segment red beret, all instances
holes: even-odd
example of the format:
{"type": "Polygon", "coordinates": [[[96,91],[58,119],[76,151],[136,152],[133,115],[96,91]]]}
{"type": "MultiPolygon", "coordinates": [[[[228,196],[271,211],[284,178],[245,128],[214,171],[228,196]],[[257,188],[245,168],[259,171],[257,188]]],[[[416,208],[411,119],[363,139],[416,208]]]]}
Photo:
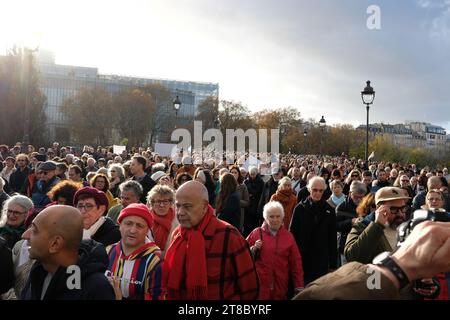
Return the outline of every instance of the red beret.
{"type": "Polygon", "coordinates": [[[100,205],[105,205],[107,209],[109,204],[109,203],[107,198],[104,192],[92,187],[83,187],[76,192],[74,196],[74,205],[76,206],[81,195],[86,195],[90,197],[95,199],[97,204],[100,205]]]}
{"type": "Polygon", "coordinates": [[[132,203],[125,208],[121,210],[117,220],[119,224],[120,224],[125,217],[132,216],[136,216],[140,217],[146,221],[149,228],[151,228],[153,224],[153,217],[150,212],[147,206],[141,203],[132,203]]]}

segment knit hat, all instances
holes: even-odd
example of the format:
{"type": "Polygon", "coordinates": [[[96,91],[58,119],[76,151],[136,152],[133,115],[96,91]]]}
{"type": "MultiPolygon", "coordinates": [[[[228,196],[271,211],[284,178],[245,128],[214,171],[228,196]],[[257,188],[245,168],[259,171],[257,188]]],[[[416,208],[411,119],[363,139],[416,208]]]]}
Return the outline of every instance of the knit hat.
{"type": "Polygon", "coordinates": [[[375,202],[377,206],[380,202],[389,201],[401,199],[405,199],[406,200],[411,198],[407,196],[405,196],[404,191],[403,189],[396,187],[383,187],[376,192],[375,197],[375,202]]]}
{"type": "Polygon", "coordinates": [[[87,195],[92,198],[94,198],[97,204],[106,206],[107,209],[109,204],[109,203],[107,198],[104,192],[92,187],[85,187],[80,189],[75,193],[74,198],[74,204],[75,206],[78,202],[79,198],[81,195],[87,195]]]}
{"type": "Polygon", "coordinates": [[[146,221],[149,228],[151,228],[153,224],[153,217],[150,212],[147,206],[141,203],[135,203],[128,205],[126,208],[122,209],[119,215],[117,220],[119,224],[121,223],[123,219],[129,216],[137,216],[142,218],[146,221]]]}

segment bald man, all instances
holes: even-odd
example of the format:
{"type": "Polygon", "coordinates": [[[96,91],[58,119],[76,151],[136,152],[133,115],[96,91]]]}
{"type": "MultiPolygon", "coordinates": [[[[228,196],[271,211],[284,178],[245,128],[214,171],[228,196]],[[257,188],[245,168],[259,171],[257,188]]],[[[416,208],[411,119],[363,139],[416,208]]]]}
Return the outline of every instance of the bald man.
{"type": "Polygon", "coordinates": [[[92,240],[82,241],[83,229],[83,220],[79,210],[70,206],[56,205],[47,208],[40,212],[33,221],[29,229],[22,236],[29,244],[29,258],[37,260],[32,269],[30,275],[22,293],[22,299],[27,300],[99,300],[104,299],[111,300],[115,299],[114,291],[104,274],[107,267],[108,259],[104,246],[92,240]]]}
{"type": "Polygon", "coordinates": [[[252,300],[257,298],[259,289],[258,277],[247,242],[236,229],[229,224],[216,218],[214,210],[208,203],[208,192],[204,185],[196,181],[188,181],[177,190],[175,203],[177,218],[180,224],[174,231],[174,236],[171,244],[166,254],[163,266],[163,286],[166,291],[166,298],[172,300],[252,300]]]}

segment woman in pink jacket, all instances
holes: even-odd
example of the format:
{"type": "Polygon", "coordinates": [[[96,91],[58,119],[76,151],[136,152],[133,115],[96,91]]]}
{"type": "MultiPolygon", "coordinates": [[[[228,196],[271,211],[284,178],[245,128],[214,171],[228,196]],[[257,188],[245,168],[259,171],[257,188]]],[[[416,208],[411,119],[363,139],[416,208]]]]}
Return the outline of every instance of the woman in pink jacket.
{"type": "Polygon", "coordinates": [[[259,300],[280,300],[287,299],[289,280],[291,277],[296,293],[300,292],[304,286],[302,263],[301,256],[293,235],[283,226],[284,211],[283,207],[279,202],[271,201],[265,205],[263,210],[264,222],[262,226],[255,229],[250,233],[247,239],[255,258],[256,269],[260,280],[260,289],[259,300]]]}

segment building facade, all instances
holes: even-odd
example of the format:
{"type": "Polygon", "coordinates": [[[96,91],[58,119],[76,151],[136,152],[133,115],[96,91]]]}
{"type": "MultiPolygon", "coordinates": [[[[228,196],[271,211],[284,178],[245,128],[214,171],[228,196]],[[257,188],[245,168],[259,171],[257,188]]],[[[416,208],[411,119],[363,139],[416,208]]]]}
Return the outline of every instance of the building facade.
{"type": "MultiPolygon", "coordinates": [[[[387,137],[397,146],[419,148],[445,149],[450,147],[450,141],[444,128],[438,126],[423,122],[408,121],[404,124],[393,124],[395,125],[381,123],[369,124],[369,131],[373,136],[380,135],[387,137]]],[[[366,125],[361,125],[356,129],[366,130],[366,125]]]]}
{"type": "MultiPolygon", "coordinates": [[[[40,52],[37,56],[37,64],[40,75],[40,88],[47,98],[45,109],[47,119],[48,139],[64,142],[70,142],[68,126],[68,120],[61,111],[61,106],[66,99],[75,96],[81,89],[99,87],[103,88],[109,92],[114,93],[132,87],[138,87],[153,84],[160,84],[168,89],[173,100],[177,95],[182,103],[176,119],[172,119],[176,116],[172,105],[161,105],[156,101],[157,111],[157,123],[162,124],[156,136],[156,141],[168,135],[168,123],[174,124],[176,120],[182,126],[193,122],[199,105],[207,96],[214,96],[218,98],[219,92],[219,84],[213,83],[147,78],[130,77],[115,75],[99,74],[97,68],[61,65],[56,64],[52,52],[40,52]]],[[[118,137],[111,136],[111,141],[118,137]]]]}

